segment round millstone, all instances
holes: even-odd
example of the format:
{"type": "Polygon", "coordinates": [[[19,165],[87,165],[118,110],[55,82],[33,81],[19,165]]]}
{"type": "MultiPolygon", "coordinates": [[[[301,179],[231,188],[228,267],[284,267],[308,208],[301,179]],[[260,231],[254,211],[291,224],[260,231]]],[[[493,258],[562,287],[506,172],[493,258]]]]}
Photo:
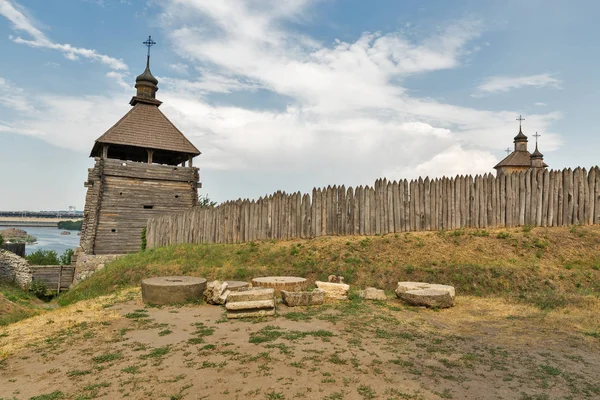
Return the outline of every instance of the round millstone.
{"type": "Polygon", "coordinates": [[[240,291],[238,290],[249,288],[250,286],[248,282],[240,281],[225,281],[227,284],[227,289],[233,292],[236,291],[240,291]]]}
{"type": "Polygon", "coordinates": [[[159,277],[144,279],[141,284],[142,288],[142,298],[145,303],[156,305],[172,305],[201,300],[207,284],[206,279],[197,277],[181,276],[169,276],[165,277],[159,277]]]}
{"type": "Polygon", "coordinates": [[[271,276],[269,277],[264,277],[256,278],[252,279],[253,287],[269,288],[273,288],[276,295],[280,295],[281,290],[284,290],[292,292],[303,291],[307,289],[307,281],[305,278],[288,276],[271,276]]]}

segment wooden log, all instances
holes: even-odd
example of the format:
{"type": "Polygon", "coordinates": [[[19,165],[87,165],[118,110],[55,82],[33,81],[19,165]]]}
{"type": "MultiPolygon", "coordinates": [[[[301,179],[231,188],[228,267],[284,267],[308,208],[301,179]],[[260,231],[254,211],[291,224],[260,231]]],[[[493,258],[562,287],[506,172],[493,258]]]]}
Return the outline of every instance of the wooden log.
{"type": "Polygon", "coordinates": [[[556,226],[562,226],[564,223],[563,211],[564,209],[563,203],[564,203],[563,172],[564,171],[557,171],[557,180],[556,184],[557,188],[556,187],[557,194],[555,211],[556,215],[556,226]]]}
{"type": "Polygon", "coordinates": [[[468,180],[469,184],[468,183],[469,191],[469,213],[470,217],[469,226],[472,227],[477,227],[477,214],[476,216],[477,203],[475,197],[476,193],[475,184],[474,178],[469,174],[468,180]]]}
{"type": "Polygon", "coordinates": [[[321,215],[320,206],[321,202],[320,195],[320,189],[314,188],[313,189],[311,201],[311,238],[315,238],[320,236],[320,231],[321,223],[320,219],[321,215]]]}
{"type": "Polygon", "coordinates": [[[437,178],[433,181],[432,186],[432,230],[437,230],[441,229],[439,207],[440,209],[440,185],[441,179],[437,178]]]}
{"type": "Polygon", "coordinates": [[[431,203],[430,182],[429,177],[426,177],[422,184],[423,190],[422,197],[423,195],[422,212],[423,230],[430,231],[431,229],[431,203]]]}
{"type": "Polygon", "coordinates": [[[365,201],[364,190],[361,184],[357,189],[355,196],[355,200],[358,205],[358,235],[365,235],[365,207],[366,209],[365,201]]]}
{"type": "Polygon", "coordinates": [[[506,223],[506,227],[510,227],[514,226],[513,221],[512,209],[513,209],[514,198],[513,185],[512,187],[514,173],[506,176],[505,191],[506,189],[506,209],[505,213],[506,223]]]}
{"type": "Polygon", "coordinates": [[[536,215],[535,226],[542,226],[543,206],[543,189],[544,169],[537,169],[536,172],[537,179],[536,198],[537,205],[536,206],[536,215]]]}
{"type": "Polygon", "coordinates": [[[370,194],[370,190],[369,186],[365,185],[363,193],[363,202],[364,206],[363,210],[364,216],[364,235],[372,235],[371,228],[371,207],[370,194]]]}
{"type": "Polygon", "coordinates": [[[568,202],[567,217],[567,224],[570,225],[574,224],[575,203],[576,201],[574,191],[574,172],[569,168],[567,171],[567,196],[566,198],[568,202]]]}
{"type": "Polygon", "coordinates": [[[400,192],[399,183],[396,181],[394,181],[391,190],[392,194],[393,210],[393,224],[394,228],[393,232],[401,232],[402,230],[401,226],[400,211],[400,192]]]}
{"type": "Polygon", "coordinates": [[[416,229],[415,206],[415,184],[416,184],[414,180],[411,180],[409,184],[409,193],[408,197],[409,203],[409,215],[410,227],[409,231],[415,231],[416,229]]]}
{"type": "Polygon", "coordinates": [[[506,226],[506,175],[502,174],[498,180],[499,181],[498,194],[500,217],[499,226],[504,227],[506,226]]]}
{"type": "Polygon", "coordinates": [[[585,208],[586,208],[588,199],[586,190],[587,184],[586,185],[587,179],[587,172],[585,168],[580,168],[580,172],[578,178],[579,181],[578,186],[578,214],[579,224],[585,224],[587,219],[585,208]]]}
{"type": "Polygon", "coordinates": [[[450,215],[450,220],[449,229],[455,229],[463,227],[466,220],[464,192],[465,190],[465,183],[462,176],[457,176],[450,180],[451,191],[449,194],[449,200],[448,211],[450,215]]]}
{"type": "Polygon", "coordinates": [[[595,169],[595,173],[594,204],[594,224],[600,224],[600,170],[597,166],[593,169],[595,169]]]}
{"type": "Polygon", "coordinates": [[[596,168],[593,167],[589,169],[588,176],[588,219],[587,223],[591,225],[595,223],[594,216],[594,212],[596,203],[595,192],[595,184],[596,172],[597,174],[596,168]]]}
{"type": "Polygon", "coordinates": [[[555,187],[556,179],[554,171],[548,171],[548,196],[547,217],[546,222],[547,226],[554,226],[554,218],[555,196],[555,187]]]}
{"type": "Polygon", "coordinates": [[[580,178],[581,170],[579,167],[573,170],[573,212],[572,223],[575,225],[579,224],[579,210],[580,190],[579,192],[580,186],[580,178]]]}
{"type": "Polygon", "coordinates": [[[548,221],[548,210],[550,202],[549,198],[551,194],[550,189],[550,172],[546,169],[542,169],[542,195],[541,202],[542,200],[541,206],[542,208],[540,226],[549,226],[548,221]]]}
{"type": "Polygon", "coordinates": [[[387,197],[387,206],[386,210],[387,216],[387,229],[386,233],[391,233],[395,232],[394,207],[394,184],[390,180],[387,185],[387,191],[386,189],[387,197]]]}
{"type": "Polygon", "coordinates": [[[474,202],[474,215],[473,226],[479,228],[481,227],[480,212],[480,205],[481,195],[480,191],[481,185],[480,180],[480,176],[476,175],[474,179],[474,187],[473,185],[474,192],[473,196],[474,202]]]}
{"type": "Polygon", "coordinates": [[[329,191],[329,187],[323,189],[321,199],[321,235],[324,236],[328,234],[327,232],[328,216],[328,203],[329,191]]]}
{"type": "Polygon", "coordinates": [[[370,210],[371,234],[375,234],[376,230],[376,204],[375,189],[373,188],[369,188],[369,195],[371,207],[370,210]]]}
{"type": "Polygon", "coordinates": [[[354,188],[348,187],[346,195],[347,209],[347,226],[346,231],[348,235],[356,235],[356,209],[357,211],[354,195],[354,188]]]}
{"type": "Polygon", "coordinates": [[[406,206],[405,208],[406,200],[406,188],[404,180],[400,180],[398,184],[399,194],[399,209],[400,227],[402,232],[406,231],[406,206]]]}
{"type": "Polygon", "coordinates": [[[448,225],[449,229],[456,229],[457,227],[457,212],[459,212],[456,207],[457,203],[457,198],[460,198],[460,193],[456,192],[457,187],[460,183],[458,181],[458,177],[454,178],[449,178],[448,193],[448,225]]]}

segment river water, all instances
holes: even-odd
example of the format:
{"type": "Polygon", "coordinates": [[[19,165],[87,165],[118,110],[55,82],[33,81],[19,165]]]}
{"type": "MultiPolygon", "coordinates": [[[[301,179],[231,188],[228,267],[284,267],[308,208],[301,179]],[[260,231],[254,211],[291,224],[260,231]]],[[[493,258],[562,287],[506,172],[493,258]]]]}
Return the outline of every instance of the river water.
{"type": "MultiPolygon", "coordinates": [[[[59,256],[64,253],[67,249],[75,249],[79,244],[80,236],[77,235],[78,231],[70,231],[71,235],[61,235],[62,230],[57,228],[47,227],[14,227],[20,229],[25,230],[28,234],[37,238],[37,244],[26,244],[26,254],[30,254],[40,249],[45,250],[54,250],[59,256]]],[[[0,229],[7,229],[3,227],[0,229]]]]}

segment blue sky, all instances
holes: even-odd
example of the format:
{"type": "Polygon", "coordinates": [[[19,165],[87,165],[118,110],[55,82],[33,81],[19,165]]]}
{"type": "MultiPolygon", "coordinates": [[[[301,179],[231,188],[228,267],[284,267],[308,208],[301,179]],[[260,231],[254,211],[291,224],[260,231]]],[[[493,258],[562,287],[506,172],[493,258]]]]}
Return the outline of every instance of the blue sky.
{"type": "Polygon", "coordinates": [[[244,197],[254,198],[278,190],[309,192],[314,186],[372,184],[379,176],[393,179],[491,172],[518,131],[517,115],[524,115],[523,131],[530,136],[537,130],[541,135],[540,148],[551,168],[596,165],[600,139],[597,112],[600,89],[597,70],[600,3],[595,1],[521,0],[496,1],[290,0],[160,0],[0,0],[0,161],[1,181],[0,210],[82,208],[85,200],[84,182],[92,160],[88,157],[94,141],[128,111],[135,76],[142,72],[145,61],[144,39],[151,33],[158,44],[152,48],[152,71],[159,81],[161,109],[203,153],[195,162],[201,169],[203,192],[218,201],[244,197]]]}

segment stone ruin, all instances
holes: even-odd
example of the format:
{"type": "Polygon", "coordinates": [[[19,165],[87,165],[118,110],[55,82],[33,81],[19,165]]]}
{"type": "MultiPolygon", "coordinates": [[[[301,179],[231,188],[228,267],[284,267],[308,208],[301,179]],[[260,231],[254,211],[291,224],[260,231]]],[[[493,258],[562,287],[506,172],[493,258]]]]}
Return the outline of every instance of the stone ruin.
{"type": "MultiPolygon", "coordinates": [[[[204,299],[208,304],[225,306],[227,317],[231,319],[256,317],[275,316],[277,297],[281,296],[282,303],[289,307],[322,305],[327,301],[348,300],[350,285],[338,282],[329,282],[315,281],[316,289],[308,289],[306,278],[286,276],[280,277],[272,276],[252,279],[252,288],[248,282],[236,281],[213,281],[207,284],[205,279],[196,277],[161,277],[142,280],[142,297],[144,302],[157,305],[176,304],[204,299]]],[[[447,308],[454,305],[455,291],[453,286],[416,282],[399,282],[396,291],[397,298],[410,305],[437,308],[447,308]]],[[[386,301],[387,297],[383,290],[372,287],[368,287],[359,292],[360,299],[386,301]]]]}

